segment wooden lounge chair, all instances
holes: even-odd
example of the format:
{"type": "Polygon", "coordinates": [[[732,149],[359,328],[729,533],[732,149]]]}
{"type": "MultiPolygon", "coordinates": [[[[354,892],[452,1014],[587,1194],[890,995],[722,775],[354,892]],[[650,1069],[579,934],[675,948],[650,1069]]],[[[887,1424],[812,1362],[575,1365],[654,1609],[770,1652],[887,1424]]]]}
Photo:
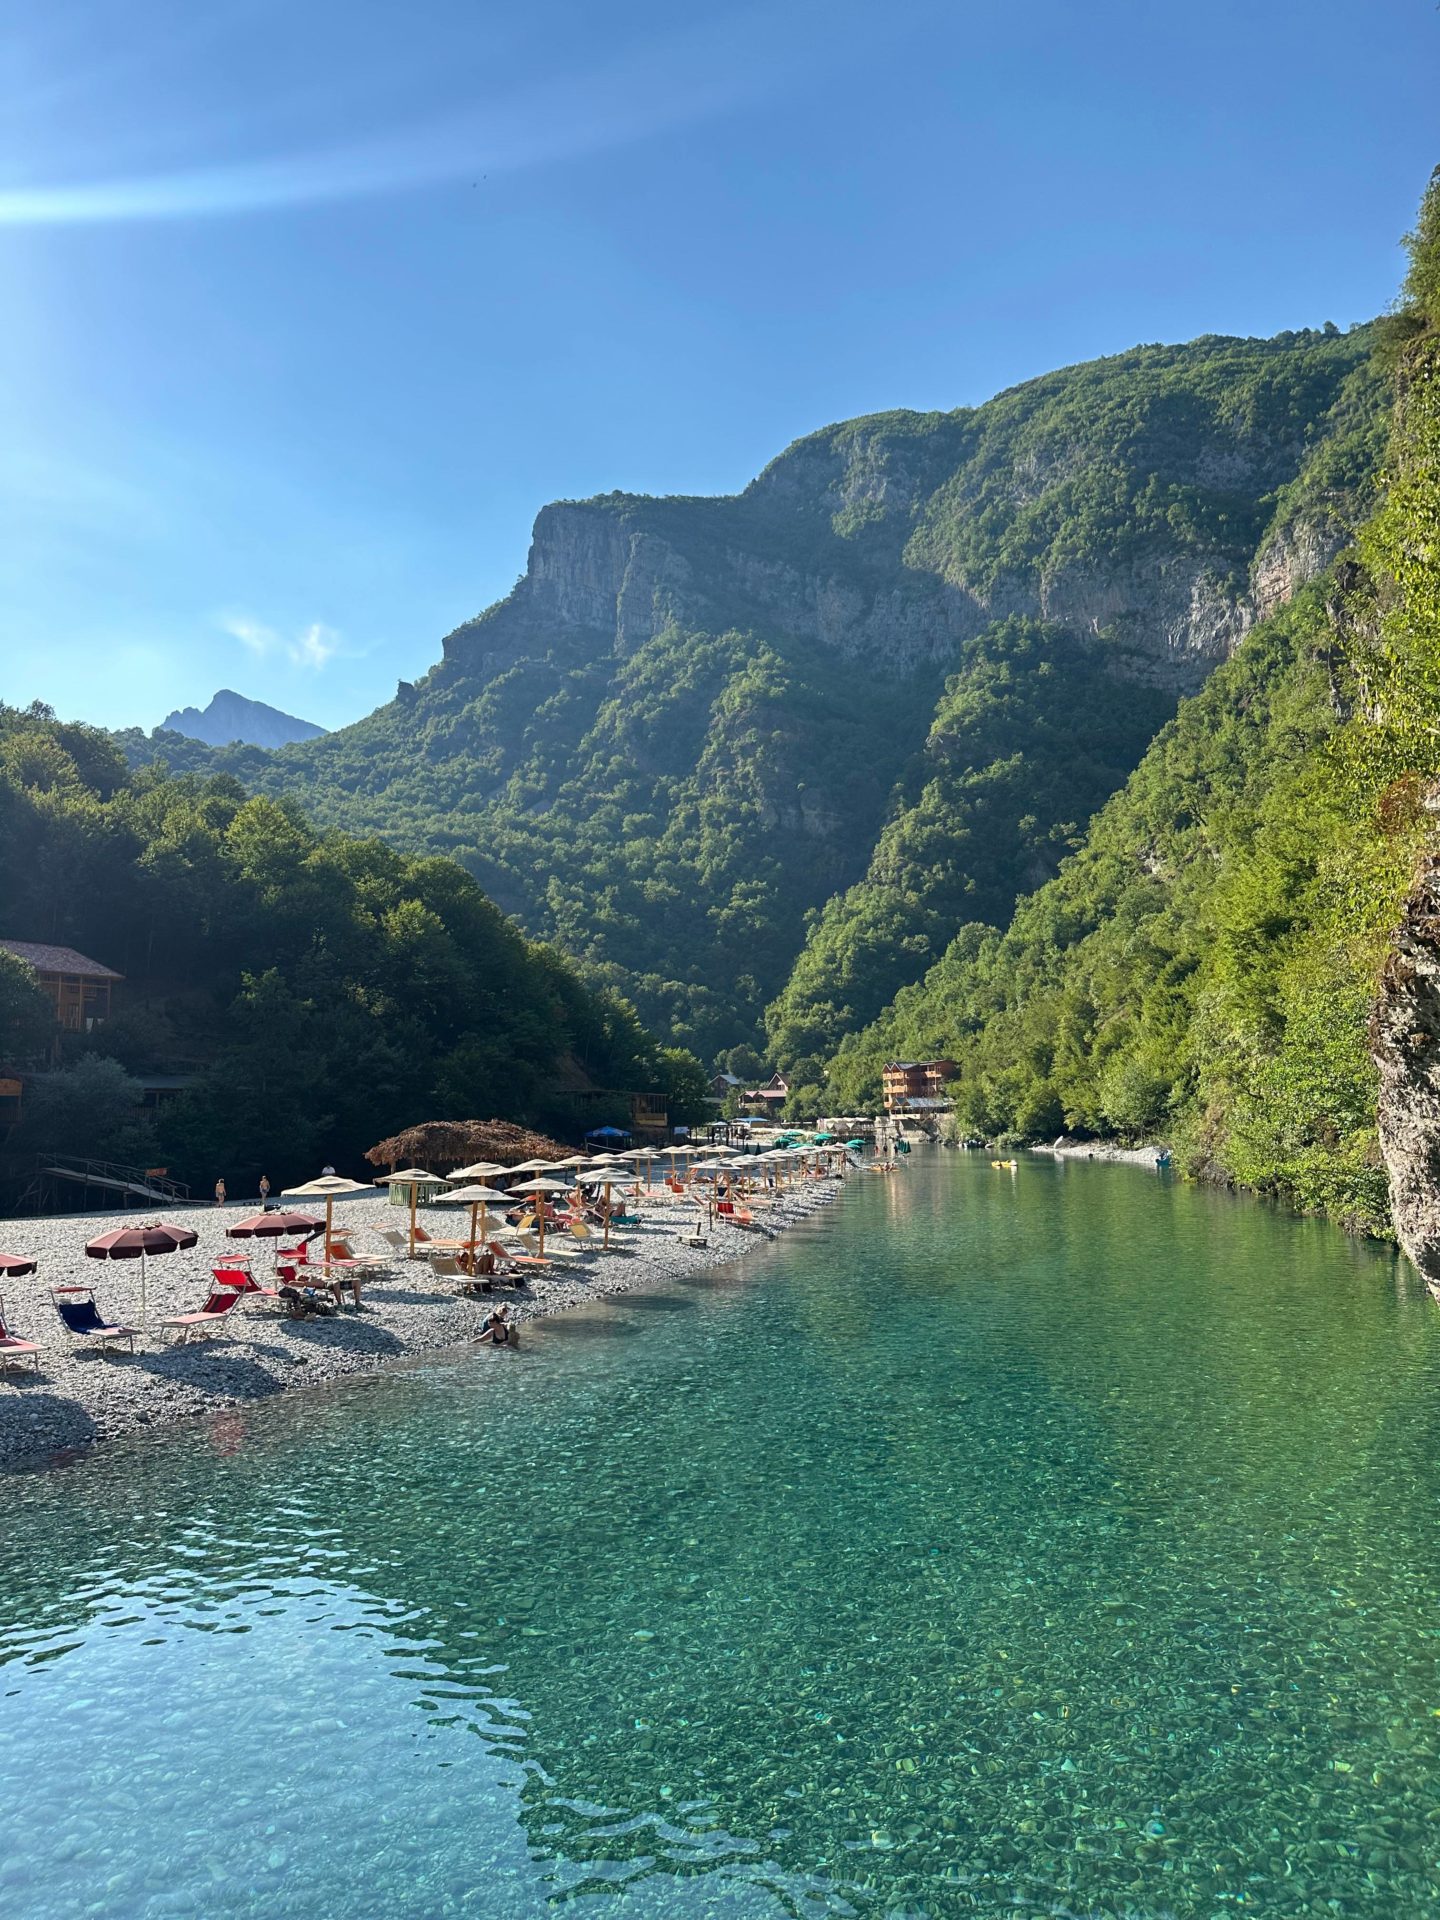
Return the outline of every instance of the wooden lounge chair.
{"type": "Polygon", "coordinates": [[[112,1343],[127,1339],[132,1354],[138,1330],[118,1323],[108,1323],[99,1313],[92,1289],[83,1285],[62,1285],[51,1288],[52,1298],[62,1321],[73,1335],[99,1342],[102,1351],[112,1351],[112,1343]]]}
{"type": "Polygon", "coordinates": [[[202,1309],[195,1313],[168,1317],[159,1322],[161,1329],[169,1331],[177,1344],[183,1344],[193,1331],[215,1331],[243,1297],[237,1290],[213,1288],[202,1309]]]}
{"type": "Polygon", "coordinates": [[[39,1347],[37,1343],[25,1339],[11,1332],[8,1325],[3,1297],[0,1297],[0,1365],[22,1365],[28,1356],[38,1373],[39,1367],[39,1347]]]}

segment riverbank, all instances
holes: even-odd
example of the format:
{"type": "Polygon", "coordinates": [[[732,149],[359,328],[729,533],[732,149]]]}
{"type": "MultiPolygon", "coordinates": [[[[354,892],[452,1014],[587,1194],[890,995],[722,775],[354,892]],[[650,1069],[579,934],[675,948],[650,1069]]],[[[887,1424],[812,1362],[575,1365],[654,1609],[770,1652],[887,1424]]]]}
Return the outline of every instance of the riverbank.
{"type": "MultiPolygon", "coordinates": [[[[756,1205],[756,1219],[767,1231],[743,1230],[719,1218],[706,1230],[704,1246],[690,1245],[698,1221],[695,1208],[651,1200],[640,1205],[640,1226],[613,1235],[611,1252],[588,1252],[478,1300],[460,1295],[453,1280],[433,1275],[426,1261],[398,1259],[386,1274],[363,1286],[360,1312],[348,1305],[333,1317],[295,1320],[267,1308],[241,1305],[216,1333],[167,1345],[158,1324],[164,1317],[197,1311],[209,1290],[211,1270],[249,1249],[260,1284],[267,1285],[272,1243],[227,1240],[225,1230],[254,1211],[253,1202],[186,1213],[183,1223],[200,1234],[196,1248],[147,1263],[146,1326],[134,1353],[74,1339],[60,1323],[49,1293],[53,1286],[75,1283],[91,1286],[103,1317],[139,1327],[141,1314],[141,1263],[92,1261],[83,1254],[86,1241],[117,1226],[136,1224],[135,1213],[56,1216],[0,1223],[5,1251],[39,1261],[36,1274],[4,1281],[5,1318],[11,1332],[40,1344],[39,1368],[14,1364],[0,1371],[0,1471],[30,1465],[110,1439],[339,1379],[473,1341],[497,1299],[517,1322],[654,1285],[753,1254],[783,1229],[839,1197],[843,1182],[815,1180],[756,1205]]],[[[376,1229],[404,1224],[405,1216],[377,1195],[337,1207],[336,1222],[366,1255],[383,1251],[376,1229]]],[[[435,1238],[463,1235],[466,1221],[453,1207],[420,1208],[420,1223],[435,1238]]]]}
{"type": "Polygon", "coordinates": [[[1125,1147],[1113,1142],[1101,1140],[1079,1141],[1063,1137],[1052,1145],[1031,1147],[1025,1151],[1044,1157],[1092,1160],[1120,1164],[1132,1164],[1152,1168],[1169,1161],[1170,1149],[1163,1142],[1136,1147],[1125,1147]]]}

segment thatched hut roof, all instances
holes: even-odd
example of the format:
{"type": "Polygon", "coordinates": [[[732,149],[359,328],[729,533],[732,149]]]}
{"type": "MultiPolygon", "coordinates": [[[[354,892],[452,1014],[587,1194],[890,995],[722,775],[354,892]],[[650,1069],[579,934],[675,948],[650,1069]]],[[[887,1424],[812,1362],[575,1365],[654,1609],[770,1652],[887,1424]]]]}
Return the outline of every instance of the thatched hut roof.
{"type": "Polygon", "coordinates": [[[401,1165],[443,1169],[486,1159],[508,1167],[533,1158],[562,1159],[569,1149],[543,1135],[508,1122],[469,1120],[418,1123],[370,1148],[364,1157],[373,1164],[391,1169],[401,1165]]]}

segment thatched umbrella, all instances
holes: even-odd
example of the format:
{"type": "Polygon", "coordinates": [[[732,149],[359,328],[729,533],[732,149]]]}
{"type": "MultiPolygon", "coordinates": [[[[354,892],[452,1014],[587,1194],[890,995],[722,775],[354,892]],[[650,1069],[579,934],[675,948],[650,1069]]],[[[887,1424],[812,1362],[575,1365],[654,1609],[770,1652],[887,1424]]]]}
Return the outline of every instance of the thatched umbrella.
{"type": "Polygon", "coordinates": [[[281,1198],[323,1198],[325,1202],[324,1256],[327,1262],[331,1259],[333,1230],[333,1206],[335,1197],[371,1191],[368,1185],[328,1172],[309,1182],[285,1189],[281,1198]]]}
{"type": "Polygon", "coordinates": [[[535,1196],[536,1213],[539,1231],[539,1251],[543,1259],[545,1244],[545,1194],[564,1194],[567,1190],[563,1182],[536,1177],[516,1186],[513,1191],[517,1193],[535,1196]]]}
{"type": "Polygon", "coordinates": [[[477,1215],[480,1221],[479,1233],[482,1244],[489,1239],[488,1205],[491,1201],[504,1203],[508,1198],[505,1193],[485,1185],[468,1185],[448,1191],[439,1197],[443,1202],[469,1204],[471,1208],[471,1220],[469,1249],[472,1278],[475,1273],[477,1215]]]}
{"type": "Polygon", "coordinates": [[[510,1122],[497,1120],[427,1121],[406,1129],[369,1149],[364,1157],[372,1164],[389,1168],[424,1165],[444,1169],[457,1168],[469,1161],[489,1160],[511,1169],[520,1160],[543,1154],[549,1163],[565,1153],[564,1145],[510,1122]]]}

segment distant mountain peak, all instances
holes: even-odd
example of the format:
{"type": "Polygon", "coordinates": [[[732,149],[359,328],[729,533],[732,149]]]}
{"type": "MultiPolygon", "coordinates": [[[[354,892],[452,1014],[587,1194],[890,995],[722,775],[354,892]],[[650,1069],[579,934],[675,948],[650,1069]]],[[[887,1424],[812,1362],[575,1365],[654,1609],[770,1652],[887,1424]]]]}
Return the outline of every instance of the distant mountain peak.
{"type": "Polygon", "coordinates": [[[203,710],[193,707],[173,711],[161,724],[161,728],[215,746],[222,746],[236,742],[269,748],[314,738],[326,732],[324,728],[228,689],[219,690],[203,710]]]}

